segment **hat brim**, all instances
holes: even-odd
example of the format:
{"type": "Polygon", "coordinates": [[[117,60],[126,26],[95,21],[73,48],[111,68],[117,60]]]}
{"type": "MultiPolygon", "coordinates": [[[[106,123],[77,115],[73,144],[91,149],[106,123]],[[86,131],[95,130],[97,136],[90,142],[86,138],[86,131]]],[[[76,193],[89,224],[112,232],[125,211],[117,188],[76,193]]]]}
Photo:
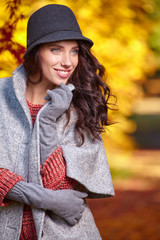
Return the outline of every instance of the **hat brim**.
{"type": "Polygon", "coordinates": [[[41,44],[53,42],[67,40],[80,40],[84,41],[88,43],[90,48],[94,45],[93,41],[88,38],[84,37],[80,32],[70,31],[55,31],[57,32],[52,32],[39,38],[39,39],[30,44],[28,48],[27,46],[27,50],[23,57],[24,58],[26,58],[29,54],[32,49],[36,46],[41,44]]]}

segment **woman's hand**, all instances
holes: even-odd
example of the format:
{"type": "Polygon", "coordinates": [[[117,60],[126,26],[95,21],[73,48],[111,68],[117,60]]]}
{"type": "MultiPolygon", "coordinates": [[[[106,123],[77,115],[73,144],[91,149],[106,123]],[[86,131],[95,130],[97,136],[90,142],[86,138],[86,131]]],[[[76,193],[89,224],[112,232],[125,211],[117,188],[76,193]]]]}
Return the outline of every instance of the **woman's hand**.
{"type": "Polygon", "coordinates": [[[87,193],[85,193],[69,189],[59,190],[54,191],[49,189],[47,189],[37,184],[31,183],[27,183],[23,181],[18,181],[12,188],[8,193],[6,196],[6,198],[26,204],[34,207],[52,211],[57,215],[61,217],[67,221],[70,225],[75,225],[82,216],[82,214],[84,210],[84,198],[88,197],[87,193]]]}
{"type": "Polygon", "coordinates": [[[58,190],[50,192],[49,190],[48,195],[49,196],[51,196],[47,199],[44,199],[44,208],[48,208],[47,209],[52,211],[56,214],[64,219],[71,225],[75,225],[80,219],[84,210],[84,198],[88,197],[87,193],[85,193],[73,190],[67,189],[63,190],[58,190]]]}
{"type": "Polygon", "coordinates": [[[45,98],[46,100],[50,100],[49,104],[48,105],[43,111],[41,114],[41,118],[43,118],[43,117],[56,120],[59,117],[68,109],[72,100],[73,94],[72,95],[72,90],[74,90],[74,86],[72,84],[66,85],[62,83],[61,82],[60,86],[52,90],[47,90],[47,94],[48,94],[45,98]]]}
{"type": "Polygon", "coordinates": [[[51,154],[59,145],[57,134],[56,119],[62,115],[69,107],[73,96],[72,91],[75,87],[71,84],[67,85],[61,83],[60,87],[57,88],[53,90],[49,90],[47,91],[48,95],[46,98],[50,101],[43,111],[41,112],[39,121],[40,131],[40,142],[41,160],[41,164],[43,165],[45,161],[51,154]]]}

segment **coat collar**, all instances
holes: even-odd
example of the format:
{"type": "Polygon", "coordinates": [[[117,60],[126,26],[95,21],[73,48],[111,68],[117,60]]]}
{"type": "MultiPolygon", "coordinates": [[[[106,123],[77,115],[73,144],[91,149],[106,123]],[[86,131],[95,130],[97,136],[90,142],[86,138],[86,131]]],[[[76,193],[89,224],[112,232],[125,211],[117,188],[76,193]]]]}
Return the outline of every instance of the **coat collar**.
{"type": "Polygon", "coordinates": [[[26,90],[27,77],[27,73],[24,68],[23,64],[21,64],[13,73],[13,74],[12,78],[14,91],[16,96],[24,111],[28,120],[31,130],[32,128],[32,121],[28,107],[25,96],[26,90]]]}

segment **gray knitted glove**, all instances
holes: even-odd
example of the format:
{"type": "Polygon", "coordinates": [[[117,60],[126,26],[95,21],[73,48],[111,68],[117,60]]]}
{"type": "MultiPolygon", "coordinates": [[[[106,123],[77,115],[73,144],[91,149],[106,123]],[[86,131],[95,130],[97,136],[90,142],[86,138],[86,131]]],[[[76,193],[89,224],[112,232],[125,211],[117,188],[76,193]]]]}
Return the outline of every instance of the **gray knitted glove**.
{"type": "Polygon", "coordinates": [[[46,100],[50,100],[47,107],[44,109],[40,115],[40,139],[41,159],[41,164],[43,165],[45,161],[51,154],[59,145],[57,135],[56,122],[57,118],[61,116],[69,107],[73,96],[72,91],[75,87],[71,84],[67,85],[61,83],[60,87],[57,88],[53,90],[47,90],[47,97],[45,97],[46,100]]]}
{"type": "Polygon", "coordinates": [[[49,189],[44,188],[41,186],[37,184],[31,183],[27,183],[23,181],[18,181],[12,188],[8,193],[6,196],[6,198],[26,204],[34,207],[52,211],[57,215],[61,217],[67,221],[70,225],[75,225],[77,222],[81,217],[84,210],[84,200],[85,199],[82,199],[87,197],[87,193],[85,193],[73,190],[68,189],[62,190],[58,190],[54,191],[49,189]]]}

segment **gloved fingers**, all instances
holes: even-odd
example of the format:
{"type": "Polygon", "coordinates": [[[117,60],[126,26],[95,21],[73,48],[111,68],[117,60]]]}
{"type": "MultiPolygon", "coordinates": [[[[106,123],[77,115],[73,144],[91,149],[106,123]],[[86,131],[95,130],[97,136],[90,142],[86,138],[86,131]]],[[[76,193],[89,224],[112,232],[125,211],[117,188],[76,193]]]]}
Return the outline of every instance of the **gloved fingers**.
{"type": "MultiPolygon", "coordinates": [[[[71,101],[73,95],[72,92],[75,88],[73,85],[74,84],[70,84],[66,85],[63,83],[61,83],[60,88],[60,89],[64,91],[63,94],[64,94],[65,91],[67,99],[65,100],[71,101]]],[[[63,95],[61,96],[63,97],[63,95]]]]}
{"type": "Polygon", "coordinates": [[[57,95],[57,91],[55,91],[60,89],[55,89],[53,90],[47,90],[47,96],[45,97],[46,101],[47,99],[50,100],[55,101],[57,97],[58,94],[59,96],[59,90],[57,95]]]}
{"type": "Polygon", "coordinates": [[[58,93],[60,93],[59,90],[61,89],[65,91],[65,92],[70,94],[70,92],[72,92],[75,88],[76,87],[72,84],[64,85],[66,84],[62,83],[60,85],[60,89],[59,87],[52,90],[47,90],[47,94],[48,94],[45,98],[45,100],[51,100],[53,97],[53,91],[54,93],[57,92],[58,89],[58,93]]]}
{"type": "Polygon", "coordinates": [[[84,211],[84,206],[81,206],[80,210],[79,211],[81,215],[84,211]]]}
{"type": "Polygon", "coordinates": [[[48,95],[49,95],[51,98],[53,94],[56,93],[60,94],[64,94],[64,91],[67,95],[72,94],[72,92],[75,88],[73,84],[71,84],[65,85],[63,82],[62,84],[61,82],[60,87],[58,87],[52,90],[47,90],[48,95]]]}
{"type": "Polygon", "coordinates": [[[71,90],[69,91],[73,91],[75,88],[76,87],[72,84],[68,84],[67,87],[71,90]]]}
{"type": "Polygon", "coordinates": [[[70,225],[74,226],[78,221],[77,219],[73,218],[69,217],[71,218],[65,219],[70,225]]]}
{"type": "Polygon", "coordinates": [[[69,218],[69,222],[70,221],[74,224],[75,224],[82,218],[82,214],[79,210],[78,213],[75,215],[69,218]]]}
{"type": "Polygon", "coordinates": [[[44,97],[44,99],[50,101],[51,99],[50,95],[48,95],[44,97]]]}
{"type": "Polygon", "coordinates": [[[66,91],[64,91],[64,90],[60,88],[57,88],[52,91],[53,90],[47,90],[47,94],[49,94],[44,98],[47,100],[53,100],[51,101],[55,104],[59,104],[60,106],[60,103],[66,103],[70,104],[70,103],[72,99],[73,94],[72,93],[69,89],[66,91]]]}
{"type": "Polygon", "coordinates": [[[65,85],[64,83],[61,83],[60,86],[64,91],[68,92],[69,91],[73,91],[75,88],[76,87],[72,84],[65,85]]]}
{"type": "Polygon", "coordinates": [[[73,225],[77,224],[82,217],[82,214],[78,214],[77,216],[70,217],[66,219],[65,219],[69,224],[73,226],[73,225]]]}
{"type": "Polygon", "coordinates": [[[69,87],[64,84],[61,84],[60,88],[55,89],[60,95],[61,93],[61,97],[64,97],[62,98],[66,97],[70,99],[70,97],[71,99],[73,95],[72,92],[69,87]]]}
{"type": "Polygon", "coordinates": [[[84,192],[76,191],[74,189],[74,195],[77,197],[81,198],[85,198],[89,195],[88,194],[84,192]]]}
{"type": "Polygon", "coordinates": [[[82,213],[81,213],[74,219],[78,221],[82,218],[82,213]]]}

